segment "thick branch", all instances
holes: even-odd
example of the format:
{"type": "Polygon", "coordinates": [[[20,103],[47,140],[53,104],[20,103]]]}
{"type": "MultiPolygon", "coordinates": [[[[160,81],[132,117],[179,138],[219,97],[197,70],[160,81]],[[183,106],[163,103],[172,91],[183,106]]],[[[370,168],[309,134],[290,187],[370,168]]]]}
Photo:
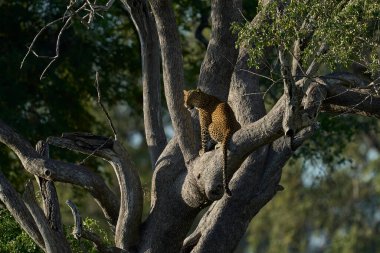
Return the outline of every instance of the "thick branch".
{"type": "Polygon", "coordinates": [[[115,236],[116,246],[126,250],[134,246],[137,242],[138,238],[142,212],[143,196],[140,180],[137,172],[129,158],[127,152],[119,142],[104,137],[91,135],[86,133],[72,133],[70,134],[64,134],[62,138],[50,137],[48,142],[58,146],[74,150],[103,158],[109,162],[113,167],[117,176],[120,189],[120,208],[119,215],[116,227],[115,236]]]}
{"type": "Polygon", "coordinates": [[[175,134],[178,138],[178,141],[182,152],[187,163],[197,156],[197,152],[195,149],[194,129],[193,131],[190,115],[184,106],[183,94],[184,84],[183,61],[179,35],[173,10],[171,7],[171,0],[150,0],[150,1],[155,18],[161,47],[161,51],[163,66],[163,77],[165,90],[165,94],[168,108],[171,118],[175,134]]]}
{"type": "MultiPolygon", "coordinates": [[[[37,182],[40,189],[44,210],[45,215],[49,223],[52,230],[59,233],[63,234],[63,229],[61,219],[60,209],[59,205],[57,192],[53,182],[40,177],[36,177],[37,182]]],[[[49,159],[49,147],[47,143],[43,141],[39,141],[36,145],[36,151],[42,156],[49,159]]]]}
{"type": "MultiPolygon", "coordinates": [[[[282,131],[281,125],[284,107],[283,99],[281,99],[273,109],[265,116],[256,122],[243,126],[241,130],[237,131],[233,136],[229,144],[227,154],[228,164],[227,171],[230,176],[238,169],[249,154],[261,147],[274,141],[282,135],[282,131]]],[[[201,189],[200,191],[205,193],[208,197],[212,196],[212,200],[220,199],[223,195],[223,192],[217,195],[213,193],[217,191],[217,186],[222,184],[222,152],[218,149],[213,151],[207,152],[193,162],[193,174],[196,175],[197,183],[201,189]]]]}
{"type": "MultiPolygon", "coordinates": [[[[266,112],[264,104],[264,101],[260,92],[259,79],[258,74],[260,74],[260,70],[254,68],[250,68],[247,63],[249,58],[248,51],[244,48],[240,48],[238,58],[232,77],[229,96],[229,101],[233,109],[238,120],[243,127],[253,123],[263,117],[266,112]]],[[[257,150],[249,155],[240,167],[238,171],[243,171],[249,168],[257,170],[262,170],[266,155],[267,147],[263,146],[262,148],[257,150]]],[[[230,183],[230,187],[233,193],[239,184],[239,176],[235,174],[230,183]]],[[[258,16],[251,22],[256,25],[259,19],[258,16]]],[[[233,175],[229,174],[229,178],[233,175]]],[[[254,182],[255,178],[251,178],[254,182]]]]}
{"type": "MultiPolygon", "coordinates": [[[[335,73],[337,74],[332,74],[317,80],[316,81],[322,84],[326,87],[327,92],[327,96],[323,103],[324,107],[323,106],[324,110],[337,113],[352,113],[359,114],[367,116],[372,116],[380,118],[380,97],[370,90],[350,88],[344,86],[351,85],[355,87],[361,80],[358,76],[348,73],[335,73]]],[[[363,79],[363,83],[367,81],[363,79]]]]}
{"type": "MultiPolygon", "coordinates": [[[[254,122],[265,115],[265,110],[263,100],[259,93],[259,81],[256,69],[249,68],[247,64],[248,54],[246,48],[240,48],[238,59],[232,75],[229,96],[229,102],[238,120],[243,127],[254,122]],[[246,94],[254,94],[249,96],[246,94]]],[[[259,157],[266,152],[263,150],[257,150],[244,162],[243,167],[248,166],[260,166],[259,157]]],[[[212,199],[219,199],[223,193],[220,191],[215,191],[218,185],[218,180],[216,180],[214,185],[210,183],[204,190],[201,186],[201,191],[205,191],[205,194],[210,198],[210,192],[214,192],[212,199]]],[[[208,177],[202,179],[202,176],[197,169],[194,173],[198,179],[207,180],[208,177]]],[[[216,167],[210,175],[217,176],[219,167],[216,167]]],[[[227,178],[232,178],[234,171],[227,171],[227,178]]],[[[233,192],[235,181],[233,178],[230,184],[233,192]]],[[[259,18],[255,18],[252,22],[255,23],[259,21],[259,18]]]]}
{"type": "MultiPolygon", "coordinates": [[[[284,137],[274,143],[268,152],[268,158],[272,158],[274,154],[281,153],[286,149],[286,155],[277,160],[265,159],[269,162],[264,166],[266,169],[263,175],[251,167],[247,167],[243,170],[239,170],[239,187],[235,190],[235,194],[230,198],[224,198],[214,203],[203,217],[196,232],[202,235],[191,252],[197,253],[202,252],[232,252],[236,247],[238,242],[245,232],[250,221],[274,196],[277,192],[284,189],[278,185],[281,175],[281,169],[292,153],[290,147],[284,144],[284,137]],[[234,227],[234,232],[231,233],[230,227],[234,227]],[[256,190],[247,190],[252,188],[256,190]]],[[[297,146],[301,144],[303,140],[309,137],[314,128],[309,128],[295,135],[295,142],[297,146]]]]}
{"type": "Polygon", "coordinates": [[[227,100],[230,81],[238,53],[238,52],[235,48],[236,35],[233,35],[230,29],[232,22],[237,22],[241,20],[241,12],[242,4],[241,0],[211,0],[212,35],[208,45],[207,52],[201,67],[198,85],[198,87],[207,93],[218,97],[223,100],[227,100]]]}
{"type": "MultiPolygon", "coordinates": [[[[238,57],[232,77],[228,100],[236,116],[238,121],[242,126],[256,121],[265,115],[266,111],[264,106],[264,102],[260,92],[259,81],[259,76],[261,76],[260,70],[248,67],[248,61],[249,57],[247,48],[240,47],[238,57]]],[[[251,22],[251,25],[259,26],[263,20],[263,12],[259,12],[251,22]]],[[[264,6],[270,2],[268,1],[264,6]]]]}
{"type": "Polygon", "coordinates": [[[246,49],[241,48],[239,54],[238,60],[233,73],[232,78],[229,96],[229,101],[237,119],[241,125],[245,125],[256,121],[265,115],[266,111],[265,109],[263,97],[260,91],[259,83],[259,79],[260,71],[256,69],[248,67],[247,61],[249,57],[246,49]]]}
{"type": "Polygon", "coordinates": [[[291,69],[291,74],[293,77],[300,76],[301,72],[300,71],[301,66],[300,61],[301,57],[300,40],[301,39],[296,39],[293,45],[293,47],[291,69]]]}
{"type": "Polygon", "coordinates": [[[112,191],[108,187],[100,176],[95,174],[83,166],[68,163],[44,158],[39,155],[30,144],[29,142],[0,120],[0,141],[6,145],[14,151],[27,171],[32,174],[45,179],[74,184],[88,190],[98,203],[102,209],[106,217],[112,224],[116,224],[119,208],[119,202],[112,191]]]}
{"type": "Polygon", "coordinates": [[[152,179],[151,208],[150,214],[142,226],[142,234],[138,252],[144,252],[148,251],[157,252],[176,253],[180,250],[182,243],[188,232],[195,217],[199,211],[205,199],[199,191],[192,173],[188,173],[176,137],[174,137],[168,144],[159,159],[152,179]],[[192,181],[190,183],[184,186],[184,180],[192,181]],[[194,194],[187,194],[190,192],[194,194]]]}
{"type": "Polygon", "coordinates": [[[144,123],[146,140],[150,153],[151,161],[153,169],[159,156],[167,143],[162,121],[161,111],[160,72],[160,51],[157,30],[154,19],[148,7],[147,1],[129,0],[122,0],[122,2],[129,13],[134,24],[139,37],[141,48],[142,69],[143,97],[144,123]]]}
{"type": "MultiPolygon", "coordinates": [[[[274,141],[283,135],[282,126],[282,122],[284,113],[285,105],[283,96],[267,115],[253,123],[247,124],[234,134],[229,144],[227,153],[228,165],[227,170],[229,175],[232,175],[240,166],[249,154],[261,147],[274,141]]],[[[217,191],[217,186],[221,184],[221,171],[223,158],[222,157],[222,152],[215,150],[206,153],[194,161],[193,165],[193,173],[196,177],[201,192],[205,192],[208,197],[213,196],[212,200],[220,199],[223,196],[212,194],[217,191]]],[[[318,87],[311,86],[303,100],[303,109],[295,119],[295,132],[303,128],[312,124],[319,111],[321,103],[325,97],[323,86],[319,85],[318,87]]]]}
{"type": "Polygon", "coordinates": [[[50,227],[49,223],[44,214],[42,210],[38,205],[34,195],[34,190],[33,185],[30,180],[25,187],[25,191],[23,195],[23,199],[27,207],[32,215],[35,222],[44,240],[45,247],[46,253],[62,253],[71,252],[69,245],[63,233],[54,233],[50,227]]]}

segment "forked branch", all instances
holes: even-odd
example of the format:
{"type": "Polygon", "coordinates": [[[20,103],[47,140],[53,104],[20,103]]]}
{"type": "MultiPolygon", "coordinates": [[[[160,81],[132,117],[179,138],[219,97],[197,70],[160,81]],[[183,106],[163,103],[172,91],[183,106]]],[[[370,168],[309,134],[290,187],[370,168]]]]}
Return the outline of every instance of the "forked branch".
{"type": "Polygon", "coordinates": [[[143,194],[139,176],[128,156],[127,152],[117,140],[114,141],[109,138],[100,136],[96,136],[86,133],[70,133],[64,134],[61,138],[55,137],[49,137],[48,142],[56,146],[100,157],[108,161],[113,167],[117,177],[120,189],[120,208],[116,226],[115,236],[116,240],[116,246],[126,250],[133,246],[138,242],[138,238],[141,221],[143,198],[143,194]]]}
{"type": "Polygon", "coordinates": [[[74,219],[74,224],[72,233],[75,239],[79,240],[83,238],[92,242],[93,242],[97,250],[102,253],[123,253],[123,252],[127,253],[127,251],[120,249],[116,247],[108,246],[104,243],[98,235],[92,232],[85,229],[84,230],[82,219],[79,210],[76,206],[71,200],[67,200],[66,203],[70,208],[74,219]]]}
{"type": "Polygon", "coordinates": [[[30,143],[3,122],[0,119],[0,141],[10,148],[18,157],[26,170],[33,175],[49,180],[70,183],[86,189],[95,199],[102,209],[106,217],[111,224],[116,224],[119,208],[119,202],[115,195],[105,183],[103,179],[98,175],[90,171],[86,167],[74,164],[51,159],[44,158],[37,153],[30,143]]]}

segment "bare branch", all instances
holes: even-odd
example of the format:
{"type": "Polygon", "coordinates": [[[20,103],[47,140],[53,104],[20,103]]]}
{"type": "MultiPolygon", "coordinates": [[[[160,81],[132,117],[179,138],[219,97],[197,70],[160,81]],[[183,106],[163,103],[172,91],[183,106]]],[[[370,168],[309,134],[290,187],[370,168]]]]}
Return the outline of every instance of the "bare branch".
{"type": "Polygon", "coordinates": [[[94,197],[102,209],[106,217],[110,222],[112,224],[116,224],[119,208],[119,202],[115,195],[105,183],[103,179],[86,168],[82,166],[54,160],[41,157],[34,149],[29,142],[0,120],[0,141],[13,150],[16,154],[27,171],[32,174],[46,179],[74,184],[84,188],[94,197]]]}
{"type": "Polygon", "coordinates": [[[83,227],[82,219],[79,213],[79,211],[75,204],[70,200],[67,200],[66,203],[70,208],[73,216],[74,218],[74,222],[73,231],[72,233],[75,239],[79,239],[82,235],[83,227]]]}
{"type": "MultiPolygon", "coordinates": [[[[370,113],[356,109],[355,106],[342,106],[331,104],[323,104],[321,109],[323,113],[324,112],[334,114],[334,117],[331,118],[333,118],[343,116],[349,114],[353,114],[360,115],[368,117],[374,116],[379,117],[370,113]]],[[[365,99],[361,102],[365,102],[367,100],[365,99]]],[[[362,103],[360,103],[356,105],[360,105],[362,103]]]]}
{"type": "Polygon", "coordinates": [[[322,62],[320,60],[320,56],[324,54],[328,51],[328,46],[326,43],[322,43],[320,47],[316,53],[313,60],[306,71],[306,76],[314,76],[317,72],[318,71],[320,66],[322,62]]]}
{"type": "Polygon", "coordinates": [[[23,199],[26,205],[33,217],[34,221],[35,221],[44,240],[45,248],[47,253],[67,253],[71,252],[69,244],[65,238],[63,233],[53,233],[48,222],[45,217],[44,213],[38,205],[34,195],[34,191],[32,182],[28,181],[23,195],[23,199]]]}
{"type": "MultiPolygon", "coordinates": [[[[360,79],[358,76],[348,73],[336,73],[332,74],[317,80],[317,81],[325,86],[327,91],[327,96],[323,103],[323,108],[326,110],[331,110],[331,112],[340,113],[351,113],[360,114],[368,116],[372,116],[380,118],[380,97],[375,94],[377,93],[366,90],[352,88],[352,89],[345,87],[348,83],[355,87],[358,82],[360,83],[360,79]]],[[[363,82],[367,82],[364,79],[363,82]]]]}
{"type": "MultiPolygon", "coordinates": [[[[246,69],[239,69],[236,71],[241,71],[249,73],[255,76],[262,77],[260,78],[264,78],[274,83],[279,82],[275,80],[270,77],[256,72],[246,69]]],[[[250,95],[248,94],[247,94],[245,95],[250,95]]]]}
{"type": "Polygon", "coordinates": [[[45,250],[44,242],[43,238],[31,214],[27,208],[25,204],[21,199],[20,196],[0,171],[0,201],[4,204],[16,221],[22,228],[32,239],[41,249],[45,250]]]}
{"type": "Polygon", "coordinates": [[[292,55],[291,74],[293,77],[299,75],[299,72],[302,68],[301,64],[299,63],[301,54],[300,43],[300,39],[297,39],[293,44],[293,52],[291,53],[292,55]]]}
{"type": "Polygon", "coordinates": [[[88,18],[87,24],[84,24],[87,26],[93,22],[96,15],[102,17],[98,12],[108,10],[113,4],[115,0],[109,0],[105,6],[97,5],[93,4],[88,0],[86,0],[81,6],[75,9],[76,1],[72,1],[68,4],[65,12],[62,17],[55,20],[51,22],[46,25],[37,33],[32,42],[28,48],[28,50],[23,59],[20,65],[20,69],[22,68],[26,59],[31,52],[38,58],[46,58],[50,59],[50,61],[45,68],[41,74],[40,79],[42,79],[49,68],[59,57],[59,53],[60,47],[61,37],[63,33],[70,25],[74,18],[80,14],[83,10],[89,12],[80,18],[81,22],[86,18],[88,18]],[[57,37],[55,51],[55,56],[41,56],[34,51],[33,48],[37,40],[44,30],[45,31],[48,27],[59,22],[60,21],[65,21],[64,25],[61,28],[57,37]]]}
{"type": "Polygon", "coordinates": [[[195,246],[198,242],[202,235],[197,228],[190,236],[186,238],[181,249],[180,253],[190,253],[195,246]]]}
{"type": "MultiPolygon", "coordinates": [[[[308,46],[315,31],[315,26],[314,26],[312,21],[315,17],[313,15],[309,16],[304,19],[304,20],[301,26],[296,32],[298,35],[298,31],[308,32],[301,38],[297,37],[294,42],[293,45],[293,49],[288,52],[292,55],[292,57],[291,72],[293,77],[306,76],[307,76],[306,72],[303,69],[302,64],[302,60],[301,55],[305,48],[308,46]]],[[[298,78],[296,79],[298,82],[298,78]]]]}
{"type": "MultiPolygon", "coordinates": [[[[42,33],[44,31],[49,27],[56,23],[60,21],[64,21],[67,18],[71,19],[74,15],[76,15],[86,7],[87,3],[86,3],[81,6],[76,10],[72,12],[71,11],[74,5],[74,1],[73,3],[71,3],[67,6],[67,10],[63,16],[63,17],[57,19],[51,22],[46,25],[37,33],[32,42],[28,48],[28,50],[21,63],[20,68],[21,69],[28,55],[29,55],[32,51],[35,56],[39,57],[39,55],[32,50],[37,40],[42,33]]],[[[56,53],[58,49],[59,50],[60,49],[56,47],[56,53]]],[[[48,58],[45,56],[41,57],[44,58],[48,58]]],[[[57,39],[57,43],[59,46],[59,43],[57,39]]],[[[61,30],[62,32],[62,27],[61,30]]],[[[42,74],[41,77],[43,76],[42,74]]]]}
{"type": "Polygon", "coordinates": [[[291,77],[291,72],[288,60],[283,49],[280,48],[278,52],[281,68],[280,66],[281,71],[281,75],[283,80],[284,86],[284,94],[286,106],[285,107],[284,118],[282,124],[284,132],[286,136],[293,136],[295,132],[294,119],[295,116],[298,112],[298,100],[296,87],[292,75],[291,77]]]}
{"type": "Polygon", "coordinates": [[[48,64],[43,71],[40,77],[40,79],[41,81],[45,74],[45,73],[52,64],[54,62],[58,59],[59,55],[60,46],[61,38],[62,35],[64,30],[69,26],[71,21],[72,21],[72,17],[69,17],[66,21],[65,23],[60,30],[56,41],[56,55],[52,57],[51,61],[48,64]]]}
{"type": "Polygon", "coordinates": [[[184,82],[183,61],[179,35],[173,10],[171,7],[171,1],[165,0],[150,0],[151,6],[156,20],[161,49],[164,85],[166,100],[174,131],[178,137],[178,141],[186,162],[187,164],[198,155],[195,145],[194,132],[189,112],[188,112],[184,106],[183,94],[184,82]]]}
{"type": "Polygon", "coordinates": [[[150,153],[152,168],[154,168],[156,161],[167,143],[162,120],[161,105],[160,54],[159,41],[155,22],[146,0],[142,1],[136,0],[122,0],[122,3],[129,13],[138,33],[141,47],[142,68],[143,98],[144,122],[146,140],[150,153]]]}
{"type": "Polygon", "coordinates": [[[70,200],[67,200],[66,203],[70,208],[73,216],[74,218],[74,224],[72,233],[75,239],[79,240],[82,238],[84,238],[94,243],[98,251],[102,253],[123,253],[123,252],[127,253],[127,251],[114,247],[109,247],[103,243],[103,242],[99,236],[94,233],[87,230],[83,228],[83,223],[78,209],[74,203],[70,200]]]}
{"type": "Polygon", "coordinates": [[[102,109],[107,118],[109,124],[112,130],[114,135],[114,139],[117,140],[117,133],[112,121],[109,115],[109,114],[103,104],[101,98],[101,93],[99,85],[98,76],[99,76],[98,72],[96,72],[95,81],[94,86],[95,86],[97,91],[98,99],[97,101],[100,106],[102,109]]]}
{"type": "MultiPolygon", "coordinates": [[[[50,26],[58,22],[63,20],[69,16],[64,15],[64,16],[53,21],[44,26],[36,35],[33,40],[30,46],[28,46],[28,50],[23,59],[20,65],[20,68],[21,70],[24,64],[26,59],[31,52],[37,57],[40,57],[36,52],[32,50],[33,47],[38,38],[42,33],[45,30],[50,26]]],[[[50,56],[43,56],[40,58],[50,58],[50,56]]]]}

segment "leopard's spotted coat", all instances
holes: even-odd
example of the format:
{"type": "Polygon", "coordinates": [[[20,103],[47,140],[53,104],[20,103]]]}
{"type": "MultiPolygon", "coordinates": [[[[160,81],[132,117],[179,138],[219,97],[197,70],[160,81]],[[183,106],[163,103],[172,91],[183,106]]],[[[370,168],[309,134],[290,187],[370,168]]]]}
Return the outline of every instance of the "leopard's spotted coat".
{"type": "Polygon", "coordinates": [[[224,163],[223,170],[223,175],[224,187],[227,194],[231,196],[231,192],[228,187],[228,183],[226,174],[227,162],[227,145],[234,132],[235,132],[241,128],[240,124],[238,123],[232,110],[228,103],[222,101],[216,97],[205,93],[198,89],[188,91],[184,90],[184,96],[185,106],[190,109],[195,107],[198,111],[201,130],[201,138],[202,148],[199,154],[202,154],[207,151],[206,149],[208,137],[209,136],[218,143],[222,147],[224,163]]]}

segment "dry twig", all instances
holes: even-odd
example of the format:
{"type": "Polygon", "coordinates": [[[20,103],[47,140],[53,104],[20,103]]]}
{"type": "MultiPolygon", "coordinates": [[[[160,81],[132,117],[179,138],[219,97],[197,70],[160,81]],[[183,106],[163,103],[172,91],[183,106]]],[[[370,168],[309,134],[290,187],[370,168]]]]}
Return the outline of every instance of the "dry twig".
{"type": "Polygon", "coordinates": [[[77,2],[76,0],[70,0],[70,2],[67,6],[63,16],[55,20],[50,22],[40,29],[40,31],[36,34],[31,43],[27,48],[29,48],[20,64],[20,69],[22,68],[27,58],[31,53],[38,58],[47,58],[51,60],[44,69],[40,77],[41,80],[49,68],[59,57],[61,38],[64,31],[70,26],[74,19],[79,17],[80,22],[88,28],[90,24],[94,22],[95,16],[103,17],[99,12],[103,12],[108,10],[111,7],[115,0],[109,0],[105,6],[100,5],[96,5],[96,0],[92,4],[90,0],[86,0],[83,4],[76,8],[77,2]],[[64,22],[63,26],[61,27],[57,37],[54,56],[45,56],[39,55],[36,51],[32,50],[35,45],[37,40],[44,31],[49,27],[61,21],[64,22]],[[82,21],[87,18],[87,23],[82,21]]]}
{"type": "Polygon", "coordinates": [[[115,140],[117,140],[117,133],[110,116],[107,111],[102,102],[101,98],[101,94],[99,86],[98,77],[98,72],[96,72],[96,74],[94,86],[96,87],[98,98],[97,102],[101,107],[107,118],[109,124],[113,132],[115,140]]]}

